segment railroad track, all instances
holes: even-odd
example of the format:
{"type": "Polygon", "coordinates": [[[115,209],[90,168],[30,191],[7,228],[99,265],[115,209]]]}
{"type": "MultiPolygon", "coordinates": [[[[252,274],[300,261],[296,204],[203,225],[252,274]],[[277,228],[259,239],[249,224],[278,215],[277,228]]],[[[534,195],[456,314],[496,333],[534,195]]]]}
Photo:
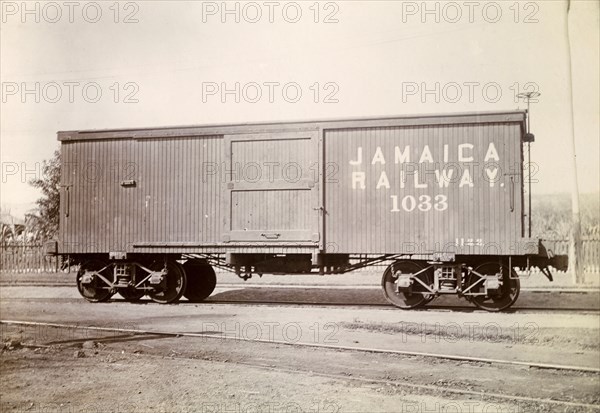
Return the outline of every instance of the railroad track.
{"type": "MultiPolygon", "coordinates": [[[[366,285],[354,286],[290,285],[255,284],[243,285],[235,283],[221,283],[211,297],[202,303],[192,303],[194,304],[274,306],[340,308],[345,307],[349,308],[353,307],[396,310],[394,306],[384,300],[379,287],[366,285]],[[341,293],[343,298],[339,298],[341,293]]],[[[511,313],[581,313],[596,314],[600,312],[595,296],[599,294],[600,290],[593,288],[582,289],[566,288],[547,289],[532,288],[523,290],[533,302],[528,303],[524,297],[506,312],[511,313]],[[558,298],[552,301],[552,307],[537,298],[545,294],[553,294],[558,298]],[[568,297],[565,301],[562,297],[568,297]]],[[[476,312],[481,311],[464,300],[453,299],[454,297],[443,296],[424,307],[413,311],[425,311],[429,310],[467,312],[476,312]]],[[[0,287],[75,287],[74,283],[46,283],[18,282],[20,283],[0,283],[0,287]]],[[[44,300],[62,300],[74,298],[49,297],[44,300]]],[[[183,299],[179,304],[184,305],[193,304],[183,299]]],[[[112,299],[118,301],[122,298],[116,294],[112,299]]],[[[7,301],[15,298],[2,298],[7,301]]]]}
{"type": "MultiPolygon", "coordinates": [[[[409,311],[413,312],[432,311],[447,311],[469,313],[475,312],[486,313],[485,311],[469,305],[442,305],[430,304],[422,308],[407,310],[401,310],[388,303],[362,303],[358,302],[354,303],[313,301],[255,300],[230,300],[210,299],[200,302],[191,302],[183,300],[176,304],[180,306],[221,305],[257,306],[298,307],[341,308],[360,308],[375,309],[391,311],[409,311]]],[[[514,306],[507,310],[503,311],[504,314],[520,314],[541,313],[564,314],[600,314],[600,309],[596,308],[582,307],[569,307],[559,308],[555,307],[519,306],[514,306]]],[[[3,301],[23,300],[34,301],[62,301],[85,302],[82,298],[47,297],[42,298],[4,297],[3,301]]],[[[146,299],[141,299],[139,303],[147,304],[162,305],[146,299]]],[[[119,297],[111,298],[112,302],[128,303],[119,297]]]]}
{"type": "MultiPolygon", "coordinates": [[[[589,374],[600,374],[600,368],[539,363],[499,359],[459,356],[437,353],[429,353],[361,347],[342,346],[317,343],[308,343],[273,340],[255,339],[236,336],[229,336],[218,334],[208,334],[120,328],[101,327],[54,323],[11,320],[0,320],[0,324],[35,327],[49,327],[63,329],[93,331],[111,333],[129,334],[139,336],[187,337],[196,338],[225,340],[282,345],[296,347],[314,348],[350,352],[361,352],[419,357],[433,359],[439,359],[471,363],[494,364],[552,370],[566,372],[573,372],[589,374]]],[[[316,376],[334,379],[372,384],[379,384],[431,392],[478,397],[482,400],[497,400],[559,406],[581,408],[600,411],[600,405],[562,400],[521,396],[494,392],[480,391],[425,384],[418,384],[407,381],[350,376],[343,374],[316,372],[312,370],[293,369],[253,362],[233,361],[237,364],[273,371],[277,371],[295,374],[309,374],[316,376]]],[[[196,360],[196,358],[179,355],[173,358],[196,360]]],[[[165,357],[145,353],[145,357],[165,357]]],[[[47,347],[45,344],[37,347],[47,347]]],[[[109,353],[112,351],[102,350],[109,353]]]]}
{"type": "MultiPolygon", "coordinates": [[[[473,312],[488,313],[473,306],[439,305],[429,304],[422,308],[406,310],[401,310],[391,304],[385,303],[342,303],[320,302],[298,301],[265,301],[243,300],[211,300],[209,299],[201,303],[194,303],[183,301],[179,305],[215,304],[277,306],[289,306],[328,307],[337,308],[344,307],[349,308],[353,307],[381,309],[393,311],[426,311],[431,310],[465,312],[473,312]]],[[[508,310],[504,310],[503,313],[529,313],[548,312],[557,313],[600,314],[600,309],[581,307],[557,308],[541,307],[525,307],[513,306],[508,310]]]]}
{"type": "MultiPolygon", "coordinates": [[[[358,290],[375,290],[379,291],[381,287],[377,285],[322,285],[312,284],[308,285],[296,284],[247,284],[219,283],[216,288],[239,289],[312,289],[335,290],[345,290],[349,289],[358,290]]],[[[537,293],[558,293],[579,294],[600,293],[600,287],[584,288],[570,288],[566,287],[548,288],[523,287],[520,292],[537,293]]],[[[46,282],[24,281],[0,281],[0,287],[21,287],[25,286],[38,287],[76,287],[75,282],[46,282]]]]}
{"type": "Polygon", "coordinates": [[[213,334],[151,330],[87,326],[57,323],[11,320],[0,320],[0,324],[50,327],[91,331],[99,331],[148,335],[156,335],[207,338],[248,342],[285,345],[300,347],[320,348],[347,351],[357,351],[375,353],[434,358],[458,361],[519,366],[533,368],[596,373],[600,373],[600,368],[581,366],[573,366],[499,359],[452,355],[448,354],[382,349],[367,347],[344,346],[329,344],[301,342],[293,342],[282,340],[251,338],[218,334],[213,334]]]}

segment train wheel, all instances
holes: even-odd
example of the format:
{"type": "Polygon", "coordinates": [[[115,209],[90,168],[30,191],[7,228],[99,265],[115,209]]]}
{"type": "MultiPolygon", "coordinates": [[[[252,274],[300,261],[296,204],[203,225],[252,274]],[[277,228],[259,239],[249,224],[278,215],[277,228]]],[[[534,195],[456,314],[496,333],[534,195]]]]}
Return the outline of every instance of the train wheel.
{"type": "Polygon", "coordinates": [[[127,301],[132,302],[136,302],[140,300],[146,293],[146,291],[144,290],[139,290],[132,287],[128,287],[130,288],[123,289],[119,289],[118,293],[127,301]]]}
{"type": "Polygon", "coordinates": [[[430,295],[426,296],[426,303],[424,305],[429,303],[436,299],[437,297],[437,296],[433,294],[428,294],[430,295]]]}
{"type": "MultiPolygon", "coordinates": [[[[514,304],[519,296],[520,288],[520,282],[515,271],[504,264],[489,262],[476,267],[474,271],[483,275],[493,275],[502,274],[501,279],[502,282],[497,293],[488,295],[465,296],[467,299],[481,309],[492,312],[502,311],[508,308],[514,304]]],[[[465,289],[482,279],[476,274],[472,272],[466,278],[465,289]]],[[[470,292],[477,293],[485,293],[483,282],[479,282],[476,286],[471,289],[470,292]]]]}
{"type": "Polygon", "coordinates": [[[96,274],[97,273],[101,274],[107,280],[112,283],[113,281],[113,272],[109,263],[103,260],[95,259],[85,262],[81,265],[76,277],[77,286],[78,290],[82,297],[91,302],[104,302],[111,298],[113,294],[112,290],[109,284],[96,274]]]}
{"type": "MultiPolygon", "coordinates": [[[[181,269],[179,264],[175,261],[167,261],[166,266],[166,272],[164,284],[161,288],[148,293],[149,297],[155,302],[163,304],[174,303],[178,301],[184,293],[186,286],[186,279],[185,272],[181,269]]],[[[159,271],[163,269],[165,264],[161,261],[157,261],[149,267],[154,271],[159,271]]]]}
{"type": "MultiPolygon", "coordinates": [[[[400,274],[415,274],[427,267],[412,261],[399,261],[389,266],[384,272],[382,279],[382,286],[386,299],[395,306],[404,309],[409,309],[418,307],[426,304],[433,299],[432,294],[426,294],[428,290],[416,280],[413,281],[410,292],[399,291],[397,283],[400,274]]],[[[427,286],[431,286],[433,282],[433,273],[432,269],[428,269],[415,276],[427,286]]]]}
{"type": "Polygon", "coordinates": [[[216,287],[216,275],[214,269],[208,264],[204,262],[196,260],[188,260],[183,266],[186,273],[188,283],[184,295],[187,299],[193,302],[199,302],[204,300],[210,296],[216,287]]]}

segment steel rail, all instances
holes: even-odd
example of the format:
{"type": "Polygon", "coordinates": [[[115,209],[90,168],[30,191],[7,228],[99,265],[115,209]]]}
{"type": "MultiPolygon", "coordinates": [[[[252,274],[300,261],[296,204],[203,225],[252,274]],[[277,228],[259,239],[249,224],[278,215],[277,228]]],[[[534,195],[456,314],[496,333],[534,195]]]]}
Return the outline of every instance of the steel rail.
{"type": "MultiPolygon", "coordinates": [[[[258,289],[328,289],[335,290],[339,289],[358,290],[381,290],[381,285],[326,285],[308,284],[304,285],[300,284],[246,284],[224,283],[219,283],[216,288],[247,289],[251,288],[258,289]]],[[[600,287],[594,288],[547,288],[521,287],[520,292],[537,293],[560,293],[577,294],[600,293],[600,287]]],[[[20,287],[24,286],[37,287],[76,287],[76,282],[48,282],[26,281],[0,281],[0,287],[20,287]]]]}
{"type": "MultiPolygon", "coordinates": [[[[249,362],[235,361],[235,364],[243,365],[271,371],[279,371],[294,374],[309,374],[315,376],[346,381],[350,380],[356,382],[388,385],[394,387],[402,386],[420,390],[454,394],[459,395],[477,396],[483,400],[488,399],[495,399],[539,404],[543,403],[547,404],[600,410],[600,405],[551,399],[512,395],[500,393],[451,388],[436,385],[416,384],[411,382],[352,376],[337,374],[301,370],[249,362]]],[[[100,331],[129,333],[139,335],[161,335],[168,336],[207,337],[212,338],[211,336],[192,333],[179,333],[157,332],[142,330],[95,327],[75,326],[53,323],[30,322],[18,321],[0,320],[0,323],[22,325],[49,326],[47,327],[78,329],[91,329],[100,331]]],[[[278,342],[267,340],[255,340],[234,338],[228,337],[240,341],[260,341],[275,344],[298,345],[288,342],[278,342]]],[[[144,357],[165,359],[164,357],[145,353],[144,357]]],[[[172,356],[177,359],[197,359],[184,356],[172,356]]],[[[316,346],[320,347],[331,347],[337,350],[337,346],[316,346]]],[[[218,335],[218,339],[227,338],[218,335]]],[[[350,350],[357,350],[350,346],[350,350]]],[[[370,350],[371,353],[379,351],[370,350]]],[[[105,350],[101,352],[111,352],[105,350]]]]}
{"type": "Polygon", "coordinates": [[[0,320],[0,324],[49,327],[84,330],[114,332],[144,335],[155,335],[193,337],[270,344],[286,345],[296,347],[319,348],[333,350],[354,351],[370,353],[386,354],[443,359],[456,361],[480,363],[509,365],[513,366],[544,369],[564,371],[573,371],[600,374],[600,368],[581,366],[575,366],[497,359],[476,357],[437,353],[410,351],[364,347],[346,346],[317,343],[293,342],[282,340],[255,339],[236,336],[228,336],[220,334],[210,334],[183,332],[171,332],[167,331],[102,327],[64,324],[59,323],[13,320],[0,320]]]}
{"type": "MultiPolygon", "coordinates": [[[[371,378],[341,374],[318,372],[311,370],[301,370],[275,366],[271,364],[267,365],[258,363],[239,361],[228,361],[226,362],[270,371],[283,372],[291,374],[308,374],[312,376],[320,377],[338,380],[348,380],[368,384],[377,384],[388,385],[392,387],[407,387],[419,390],[429,391],[459,395],[478,396],[481,400],[492,399],[499,399],[511,401],[515,401],[540,404],[541,403],[574,407],[579,407],[589,409],[600,410],[600,406],[596,404],[591,404],[558,400],[553,399],[511,395],[500,393],[469,390],[452,388],[434,385],[420,384],[399,380],[371,378]]],[[[199,361],[200,359],[183,355],[170,355],[169,358],[183,360],[199,361]]],[[[147,353],[137,354],[143,357],[165,360],[165,356],[147,353]]],[[[95,351],[105,354],[122,354],[121,352],[102,349],[96,349],[95,351]]],[[[22,344],[23,347],[34,347],[47,348],[51,345],[34,345],[22,344]]],[[[221,362],[214,360],[209,360],[209,362],[221,362]]],[[[177,334],[169,334],[175,336],[177,334]]]]}
{"type": "MultiPolygon", "coordinates": [[[[298,301],[232,300],[210,299],[210,298],[200,302],[180,301],[173,305],[185,306],[210,305],[269,306],[276,306],[289,307],[298,306],[302,307],[343,308],[343,307],[350,308],[356,307],[363,308],[369,308],[392,311],[403,311],[418,312],[434,311],[477,312],[489,314],[489,312],[470,305],[448,305],[428,304],[423,307],[406,310],[402,310],[389,303],[360,303],[320,302],[298,301]]],[[[567,314],[574,313],[580,315],[596,315],[600,314],[600,309],[594,308],[577,307],[567,308],[533,307],[523,307],[513,306],[497,314],[533,314],[546,313],[550,314],[563,313],[567,314]]],[[[81,298],[41,297],[3,297],[1,301],[16,301],[20,300],[37,301],[76,301],[81,302],[81,298]]],[[[111,298],[110,302],[121,303],[128,303],[127,299],[111,298]]],[[[142,299],[139,303],[155,303],[150,300],[145,301],[142,299]]],[[[156,303],[158,306],[163,304],[156,303]]]]}
{"type": "MultiPolygon", "coordinates": [[[[218,304],[231,305],[282,306],[325,307],[331,307],[335,308],[346,307],[350,308],[355,307],[371,307],[375,309],[383,309],[393,311],[416,312],[439,311],[477,312],[485,314],[494,314],[471,305],[462,305],[458,306],[447,305],[427,304],[423,307],[406,310],[400,309],[389,303],[352,303],[320,302],[294,301],[261,301],[239,300],[207,300],[200,302],[179,301],[178,305],[220,305],[218,304]]],[[[580,307],[574,308],[556,308],[534,307],[517,307],[513,306],[496,314],[533,313],[565,313],[588,314],[600,314],[600,309],[580,307]]]]}
{"type": "Polygon", "coordinates": [[[600,410],[600,406],[596,404],[591,404],[557,400],[553,399],[529,397],[525,396],[509,395],[501,393],[477,391],[471,390],[450,388],[441,386],[417,384],[411,382],[351,376],[346,375],[299,370],[247,362],[234,362],[234,363],[251,367],[262,368],[267,370],[298,374],[299,373],[309,373],[314,376],[342,380],[348,380],[372,384],[381,384],[396,387],[402,386],[420,390],[457,394],[462,395],[477,396],[485,400],[486,398],[533,403],[537,405],[545,403],[549,404],[573,407],[579,407],[589,409],[600,410]]]}

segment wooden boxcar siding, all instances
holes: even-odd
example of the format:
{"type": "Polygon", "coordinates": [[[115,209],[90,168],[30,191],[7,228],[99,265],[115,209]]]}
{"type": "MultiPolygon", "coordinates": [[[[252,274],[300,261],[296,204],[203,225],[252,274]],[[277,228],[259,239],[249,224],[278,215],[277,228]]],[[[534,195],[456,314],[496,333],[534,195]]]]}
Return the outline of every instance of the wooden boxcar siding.
{"type": "Polygon", "coordinates": [[[61,248],[64,253],[81,253],[119,251],[136,251],[136,245],[175,243],[212,244],[220,241],[222,230],[221,194],[222,190],[221,174],[207,173],[221,167],[222,153],[222,136],[196,136],[172,139],[155,139],[139,140],[127,139],[63,142],[62,149],[63,160],[61,206],[61,248]],[[135,186],[125,187],[120,184],[125,180],[135,180],[135,186]]]}
{"type": "MultiPolygon", "coordinates": [[[[288,123],[224,125],[147,129],[59,132],[64,158],[62,178],[60,249],[62,253],[125,251],[132,252],[310,252],[324,245],[327,252],[369,253],[436,252],[459,239],[458,253],[493,253],[493,248],[502,253],[520,254],[522,223],[521,139],[525,117],[524,112],[498,112],[494,113],[340,120],[288,123]],[[516,165],[514,211],[508,214],[510,200],[507,174],[501,177],[506,187],[484,188],[477,181],[474,190],[445,189],[450,209],[444,214],[426,213],[389,215],[390,196],[397,187],[375,192],[374,164],[367,178],[370,187],[361,195],[350,190],[349,173],[355,169],[348,162],[356,157],[356,145],[363,145],[366,163],[377,145],[381,145],[386,157],[393,158],[394,145],[410,144],[420,148],[428,144],[436,160],[444,143],[449,144],[451,161],[456,159],[456,144],[464,142],[479,142],[474,157],[481,157],[486,141],[495,141],[502,164],[516,165]],[[279,163],[298,162],[304,170],[312,155],[320,167],[320,180],[311,190],[311,199],[300,199],[311,187],[286,183],[265,186],[266,190],[280,191],[275,205],[266,205],[252,193],[240,201],[238,190],[244,191],[249,183],[230,182],[223,172],[232,161],[249,162],[277,159],[279,163]],[[315,153],[306,157],[303,149],[293,147],[294,139],[305,138],[305,133],[314,133],[315,153]],[[255,231],[259,236],[266,230],[283,234],[280,239],[267,241],[234,236],[232,228],[245,235],[255,231]],[[259,142],[250,150],[243,148],[256,133],[279,142],[272,151],[259,142]],[[121,187],[120,182],[129,179],[136,180],[136,187],[121,187]],[[312,227],[309,239],[298,235],[303,227],[312,227]],[[239,142],[239,150],[227,150],[226,141],[239,142]],[[286,217],[299,205],[310,211],[286,217]],[[301,191],[289,199],[284,196],[288,190],[301,191]],[[468,245],[479,240],[485,243],[485,248],[468,245]],[[248,211],[258,205],[264,209],[248,211]]],[[[438,192],[414,191],[409,186],[396,194],[400,203],[405,194],[434,196],[438,192]]],[[[530,254],[537,252],[537,245],[528,244],[530,254]]],[[[390,185],[398,177],[390,172],[390,185]]]]}
{"type": "Polygon", "coordinates": [[[325,203],[326,212],[325,237],[328,250],[346,253],[371,253],[452,252],[470,254],[512,254],[523,253],[522,227],[521,123],[497,123],[491,124],[442,125],[325,130],[325,157],[329,170],[326,186],[325,203]],[[442,160],[444,145],[449,145],[449,163],[458,162],[457,146],[466,143],[474,145],[472,156],[479,165],[472,176],[474,187],[459,187],[459,182],[449,184],[448,188],[440,189],[433,175],[421,176],[419,181],[428,183],[427,189],[414,188],[413,176],[407,175],[404,189],[399,187],[401,164],[395,165],[395,147],[410,145],[411,162],[418,161],[426,144],[430,148],[435,164],[423,163],[423,167],[442,170],[445,164],[442,160]],[[418,196],[427,195],[434,199],[437,194],[447,196],[448,208],[444,211],[437,211],[433,208],[426,212],[420,211],[418,207],[411,212],[404,211],[401,205],[402,198],[407,195],[418,196]],[[490,143],[494,143],[500,159],[497,163],[501,166],[500,181],[492,187],[481,176],[483,161],[490,143]],[[352,172],[364,172],[366,177],[366,189],[352,189],[352,172]],[[375,189],[382,171],[387,173],[390,189],[384,185],[375,189]],[[379,160],[372,164],[377,147],[380,147],[386,163],[382,164],[379,160]],[[350,161],[357,161],[357,147],[362,147],[363,164],[353,166],[350,161]],[[391,195],[397,195],[400,212],[392,212],[391,195]],[[514,211],[510,211],[511,175],[514,180],[514,211]]]}

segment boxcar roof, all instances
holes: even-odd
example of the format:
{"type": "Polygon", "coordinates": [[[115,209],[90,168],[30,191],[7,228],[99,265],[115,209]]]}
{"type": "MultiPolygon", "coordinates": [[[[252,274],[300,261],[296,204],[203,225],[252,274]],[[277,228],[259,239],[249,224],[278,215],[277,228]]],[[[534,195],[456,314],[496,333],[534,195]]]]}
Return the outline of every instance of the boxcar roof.
{"type": "Polygon", "coordinates": [[[526,117],[526,111],[513,111],[478,112],[445,114],[427,114],[385,117],[344,118],[336,119],[322,119],[299,121],[260,122],[252,123],[224,124],[213,124],[189,126],[156,127],[144,128],[65,131],[58,131],[58,141],[65,141],[109,139],[138,139],[217,135],[303,130],[330,129],[347,129],[369,127],[382,127],[405,126],[468,124],[519,122],[524,126],[526,117]]]}

